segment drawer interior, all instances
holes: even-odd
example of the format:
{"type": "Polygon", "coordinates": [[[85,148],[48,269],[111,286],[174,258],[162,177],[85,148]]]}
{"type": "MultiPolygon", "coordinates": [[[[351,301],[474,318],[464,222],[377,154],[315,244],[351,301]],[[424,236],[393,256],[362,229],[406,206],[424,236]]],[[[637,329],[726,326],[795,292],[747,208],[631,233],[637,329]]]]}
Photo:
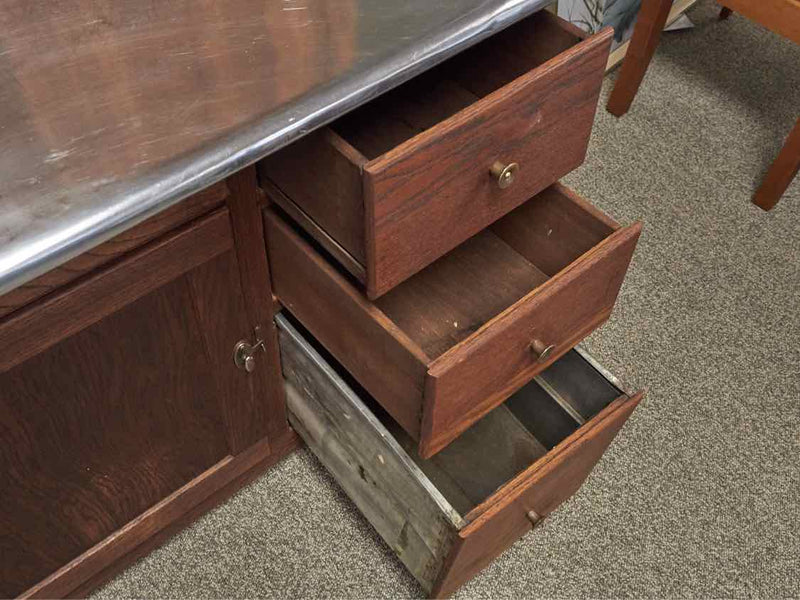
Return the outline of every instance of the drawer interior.
{"type": "Polygon", "coordinates": [[[586,35],[557,17],[545,11],[540,11],[441,64],[334,122],[330,128],[368,160],[373,160],[497,90],[580,42],[586,35]]]}
{"type": "Polygon", "coordinates": [[[565,188],[556,186],[541,193],[499,221],[379,298],[374,303],[433,360],[470,336],[482,326],[549,279],[614,232],[614,222],[565,188]]]}
{"type": "Polygon", "coordinates": [[[573,349],[460,436],[452,444],[430,459],[421,459],[411,438],[322,346],[285,311],[276,316],[290,423],[411,573],[435,597],[445,597],[571,496],[579,487],[640,400],[642,395],[628,396],[615,379],[580,349],[573,349]]]}
{"type": "Polygon", "coordinates": [[[507,483],[556,446],[623,393],[602,376],[577,350],[572,350],[465,432],[449,445],[429,459],[421,459],[417,452],[418,444],[381,410],[368,401],[388,429],[408,454],[459,514],[465,517],[507,483]],[[574,394],[573,379],[581,380],[583,384],[580,397],[574,394]],[[569,379],[550,373],[550,369],[561,374],[569,372],[569,379]]]}
{"type": "Polygon", "coordinates": [[[280,327],[305,340],[356,396],[399,445],[406,454],[459,515],[469,521],[475,514],[469,515],[497,491],[589,421],[624,393],[619,383],[580,348],[569,351],[534,379],[468,429],[449,445],[431,458],[423,459],[418,452],[418,443],[405,432],[367,391],[322,347],[318,344],[290,314],[283,312],[279,320],[280,327]]]}

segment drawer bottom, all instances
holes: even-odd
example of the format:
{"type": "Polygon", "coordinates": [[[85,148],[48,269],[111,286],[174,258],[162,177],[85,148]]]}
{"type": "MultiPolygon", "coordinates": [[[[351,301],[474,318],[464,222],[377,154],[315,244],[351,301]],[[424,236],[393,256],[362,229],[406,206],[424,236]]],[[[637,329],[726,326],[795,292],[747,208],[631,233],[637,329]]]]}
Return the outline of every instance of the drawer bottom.
{"type": "Polygon", "coordinates": [[[579,489],[586,477],[640,400],[642,394],[630,395],[622,391],[620,384],[581,350],[572,350],[432,458],[420,459],[415,442],[331,359],[325,357],[284,315],[277,317],[290,423],[426,591],[438,596],[450,594],[579,489]]]}

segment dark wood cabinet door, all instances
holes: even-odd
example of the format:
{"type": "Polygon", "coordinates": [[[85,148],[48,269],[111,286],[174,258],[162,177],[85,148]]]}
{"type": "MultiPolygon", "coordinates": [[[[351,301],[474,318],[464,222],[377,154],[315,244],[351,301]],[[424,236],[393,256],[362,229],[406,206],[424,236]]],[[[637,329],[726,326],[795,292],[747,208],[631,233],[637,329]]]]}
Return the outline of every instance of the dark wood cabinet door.
{"type": "Polygon", "coordinates": [[[246,313],[228,211],[223,209],[0,323],[0,598],[21,594],[214,465],[266,436],[269,418],[263,378],[236,368],[232,359],[232,348],[238,339],[251,339],[253,330],[246,313]]]}

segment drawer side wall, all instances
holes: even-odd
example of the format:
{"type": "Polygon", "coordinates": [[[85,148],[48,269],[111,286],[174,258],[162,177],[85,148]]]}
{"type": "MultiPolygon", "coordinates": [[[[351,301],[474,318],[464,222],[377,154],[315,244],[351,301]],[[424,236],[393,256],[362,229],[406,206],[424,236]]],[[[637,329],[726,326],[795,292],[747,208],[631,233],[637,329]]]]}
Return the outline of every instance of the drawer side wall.
{"type": "Polygon", "coordinates": [[[304,241],[274,211],[268,210],[263,213],[274,292],[283,306],[296,316],[311,333],[384,407],[413,437],[419,438],[423,386],[428,360],[381,311],[366,301],[358,291],[304,241]]]}
{"type": "Polygon", "coordinates": [[[289,418],[291,424],[397,556],[426,590],[430,591],[457,533],[456,524],[462,521],[364,405],[341,382],[321,367],[293,335],[281,328],[279,335],[289,418]]]}

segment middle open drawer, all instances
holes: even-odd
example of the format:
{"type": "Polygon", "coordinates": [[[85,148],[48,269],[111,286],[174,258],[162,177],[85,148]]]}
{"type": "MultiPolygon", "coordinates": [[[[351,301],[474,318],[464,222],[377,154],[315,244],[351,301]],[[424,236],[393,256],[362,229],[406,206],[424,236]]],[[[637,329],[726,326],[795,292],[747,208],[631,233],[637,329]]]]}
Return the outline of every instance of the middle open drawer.
{"type": "Polygon", "coordinates": [[[421,457],[430,457],[580,341],[609,317],[640,233],[640,224],[622,227],[564,186],[555,184],[374,302],[370,302],[336,266],[273,208],[265,211],[265,226],[274,291],[281,303],[336,357],[418,443],[421,457]]]}

